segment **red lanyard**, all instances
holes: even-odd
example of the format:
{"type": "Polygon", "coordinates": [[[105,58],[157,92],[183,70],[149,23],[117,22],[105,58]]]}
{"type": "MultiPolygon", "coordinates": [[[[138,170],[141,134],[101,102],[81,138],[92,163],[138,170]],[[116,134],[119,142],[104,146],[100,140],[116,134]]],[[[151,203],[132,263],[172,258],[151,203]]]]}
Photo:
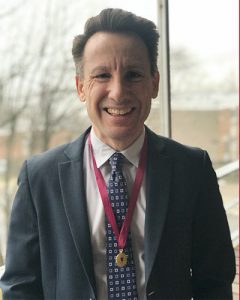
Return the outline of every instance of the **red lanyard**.
{"type": "Polygon", "coordinates": [[[108,220],[111,225],[118,244],[119,249],[124,249],[132,217],[137,200],[144,175],[145,168],[147,156],[147,147],[146,134],[143,146],[141,150],[139,165],[136,172],[136,175],[132,190],[131,196],[129,200],[128,209],[126,214],[125,219],[122,225],[120,232],[119,231],[113,211],[111,205],[108,195],[107,187],[106,186],[105,181],[101,172],[97,167],[92,147],[90,135],[89,136],[88,143],[89,145],[93,163],[94,171],[98,187],[102,200],[106,216],[107,216],[108,220]]]}

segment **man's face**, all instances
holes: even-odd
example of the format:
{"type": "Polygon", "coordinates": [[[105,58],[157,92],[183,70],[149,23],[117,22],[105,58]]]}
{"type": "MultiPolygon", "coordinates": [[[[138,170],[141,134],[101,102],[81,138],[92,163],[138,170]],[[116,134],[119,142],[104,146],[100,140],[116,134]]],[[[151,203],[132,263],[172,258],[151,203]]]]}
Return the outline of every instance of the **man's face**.
{"type": "Polygon", "coordinates": [[[77,89],[81,100],[86,102],[87,110],[97,137],[110,146],[117,150],[122,150],[131,145],[141,133],[143,129],[144,123],[149,114],[151,106],[151,99],[156,97],[158,92],[159,75],[157,71],[154,75],[151,74],[150,63],[146,46],[140,38],[134,35],[130,35],[118,33],[97,32],[88,41],[84,49],[83,62],[83,74],[77,78],[77,89]]]}

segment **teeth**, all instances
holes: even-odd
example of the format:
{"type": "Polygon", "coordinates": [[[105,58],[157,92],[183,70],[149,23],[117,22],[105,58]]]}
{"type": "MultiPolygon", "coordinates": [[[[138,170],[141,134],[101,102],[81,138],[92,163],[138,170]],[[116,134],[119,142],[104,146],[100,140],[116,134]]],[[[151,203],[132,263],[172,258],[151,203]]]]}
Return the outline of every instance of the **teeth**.
{"type": "Polygon", "coordinates": [[[107,112],[114,115],[124,115],[130,112],[131,110],[131,108],[121,109],[109,108],[108,107],[107,112]]]}

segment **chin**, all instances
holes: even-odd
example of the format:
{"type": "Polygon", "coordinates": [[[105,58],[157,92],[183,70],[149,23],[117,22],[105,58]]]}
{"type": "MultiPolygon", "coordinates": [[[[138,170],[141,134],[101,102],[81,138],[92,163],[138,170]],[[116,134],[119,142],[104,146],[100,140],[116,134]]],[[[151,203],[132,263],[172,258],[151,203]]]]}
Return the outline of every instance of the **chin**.
{"type": "Polygon", "coordinates": [[[124,128],[126,129],[116,130],[111,130],[111,134],[109,131],[109,137],[113,138],[112,139],[121,141],[128,140],[135,140],[140,133],[135,131],[130,128],[124,128]]]}

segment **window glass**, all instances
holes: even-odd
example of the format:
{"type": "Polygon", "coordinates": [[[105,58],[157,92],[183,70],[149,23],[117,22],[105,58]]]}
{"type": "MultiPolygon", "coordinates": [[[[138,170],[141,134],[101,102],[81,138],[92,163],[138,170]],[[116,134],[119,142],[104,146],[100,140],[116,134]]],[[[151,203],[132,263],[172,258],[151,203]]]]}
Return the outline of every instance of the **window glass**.
{"type": "MultiPolygon", "coordinates": [[[[237,139],[238,123],[238,43],[238,0],[216,0],[183,0],[179,1],[169,0],[170,55],[171,71],[172,137],[185,144],[200,147],[207,150],[211,157],[215,169],[226,165],[238,159],[237,139]]],[[[238,207],[237,203],[238,193],[238,184],[237,171],[233,172],[219,180],[220,186],[224,200],[224,204],[227,210],[232,232],[238,228],[238,207]]]]}

